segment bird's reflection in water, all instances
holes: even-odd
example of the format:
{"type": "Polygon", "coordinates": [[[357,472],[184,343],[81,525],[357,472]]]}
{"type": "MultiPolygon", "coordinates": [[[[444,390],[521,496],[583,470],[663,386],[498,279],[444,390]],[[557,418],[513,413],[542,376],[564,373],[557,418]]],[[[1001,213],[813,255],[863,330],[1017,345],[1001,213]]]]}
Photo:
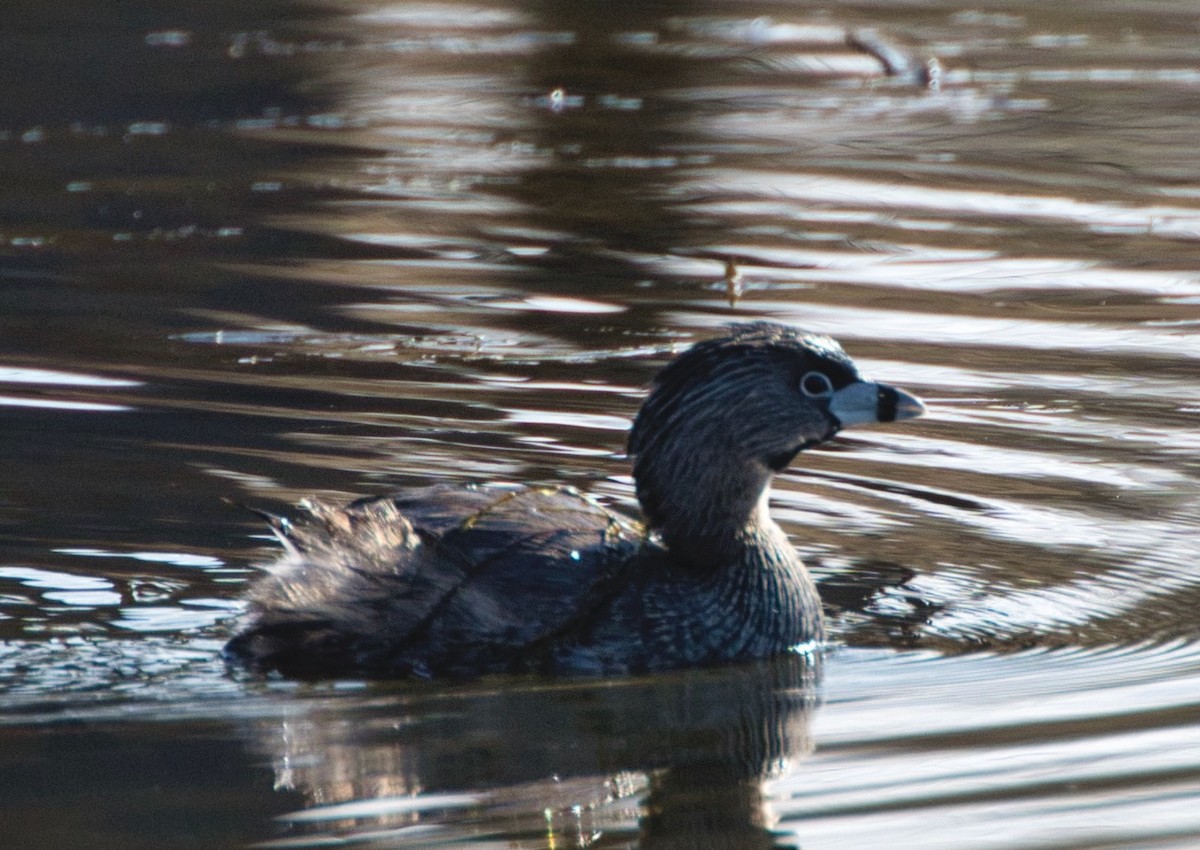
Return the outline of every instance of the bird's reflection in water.
{"type": "Polygon", "coordinates": [[[433,689],[422,686],[374,686],[356,694],[289,704],[295,715],[254,725],[251,740],[274,764],[277,789],[301,794],[306,808],[281,819],[284,833],[263,846],[316,847],[333,840],[394,847],[446,846],[475,841],[521,847],[790,848],[789,837],[775,833],[764,781],[789,769],[810,751],[809,720],[817,702],[818,658],[800,654],[745,665],[618,680],[562,682],[505,679],[433,689]]]}

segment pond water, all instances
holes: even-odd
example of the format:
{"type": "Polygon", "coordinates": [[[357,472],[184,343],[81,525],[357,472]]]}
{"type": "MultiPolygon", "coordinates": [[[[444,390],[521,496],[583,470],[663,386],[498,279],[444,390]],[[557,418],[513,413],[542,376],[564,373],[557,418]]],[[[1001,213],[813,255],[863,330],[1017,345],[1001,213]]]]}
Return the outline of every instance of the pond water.
{"type": "Polygon", "coordinates": [[[829,3],[292,0],[143,2],[104,12],[61,0],[9,0],[0,51],[0,840],[4,848],[412,847],[579,848],[1179,848],[1200,846],[1200,76],[1196,5],[1133,0],[829,3]],[[496,679],[468,684],[256,681],[229,673],[217,658],[244,584],[274,551],[259,521],[230,501],[278,511],[308,494],[340,499],[439,481],[569,482],[622,509],[635,506],[622,440],[649,378],[676,350],[734,320],[775,319],[834,335],[871,374],[922,395],[930,416],[807,451],[776,483],[773,511],[823,585],[834,633],[825,657],[609,682],[496,679]]]}

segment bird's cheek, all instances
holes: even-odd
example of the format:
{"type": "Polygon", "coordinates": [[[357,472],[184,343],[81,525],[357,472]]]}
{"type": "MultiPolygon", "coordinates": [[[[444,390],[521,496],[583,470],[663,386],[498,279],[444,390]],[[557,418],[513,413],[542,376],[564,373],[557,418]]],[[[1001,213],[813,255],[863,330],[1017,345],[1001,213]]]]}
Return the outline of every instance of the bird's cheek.
{"type": "Polygon", "coordinates": [[[765,462],[769,469],[777,473],[782,471],[787,468],[798,453],[803,450],[806,446],[802,444],[790,449],[785,450],[766,458],[765,462]]]}

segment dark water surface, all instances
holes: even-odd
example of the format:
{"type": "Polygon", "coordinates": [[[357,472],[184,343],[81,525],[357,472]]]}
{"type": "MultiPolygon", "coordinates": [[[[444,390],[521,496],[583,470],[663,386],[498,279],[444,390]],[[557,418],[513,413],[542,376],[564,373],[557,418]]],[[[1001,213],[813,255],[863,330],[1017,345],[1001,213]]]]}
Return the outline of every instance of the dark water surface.
{"type": "Polygon", "coordinates": [[[1200,10],[1191,2],[781,3],[395,2],[356,0],[109,4],[8,0],[0,33],[0,847],[8,848],[433,847],[530,848],[1186,848],[1200,846],[1200,10]],[[835,335],[872,374],[918,392],[931,403],[927,420],[846,437],[801,457],[775,488],[774,511],[822,582],[833,613],[834,646],[825,658],[612,682],[489,681],[467,685],[251,682],[230,675],[216,658],[243,584],[273,551],[258,521],[222,498],[278,510],[307,494],[346,497],[447,480],[568,481],[619,507],[634,505],[622,438],[648,379],[675,349],[731,320],[767,317],[835,335]],[[742,299],[727,303],[726,261],[741,274],[742,299]]]}

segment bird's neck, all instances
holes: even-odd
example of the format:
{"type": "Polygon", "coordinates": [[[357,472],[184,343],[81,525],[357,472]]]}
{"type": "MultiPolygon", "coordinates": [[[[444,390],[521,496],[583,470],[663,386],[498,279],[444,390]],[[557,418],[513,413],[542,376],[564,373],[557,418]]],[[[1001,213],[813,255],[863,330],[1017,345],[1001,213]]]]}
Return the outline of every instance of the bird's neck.
{"type": "Polygon", "coordinates": [[[672,546],[667,540],[672,589],[685,604],[672,607],[668,619],[677,626],[681,616],[692,625],[695,643],[705,660],[727,660],[764,657],[821,639],[823,634],[821,602],[815,585],[783,531],[765,515],[765,511],[742,535],[712,541],[707,547],[697,546],[694,536],[672,546]],[[680,608],[690,613],[680,616],[680,608]]]}
{"type": "MultiPolygon", "coordinates": [[[[705,572],[764,559],[770,561],[796,558],[785,535],[769,516],[768,495],[773,473],[762,465],[744,464],[722,466],[698,459],[687,466],[687,475],[663,481],[650,474],[638,476],[638,495],[650,528],[658,533],[677,563],[705,572]]],[[[642,468],[643,473],[654,473],[654,468],[642,468]]]]}
{"type": "Polygon", "coordinates": [[[658,530],[661,538],[676,561],[703,572],[709,572],[726,568],[742,569],[748,566],[769,565],[784,566],[798,559],[785,534],[764,511],[733,527],[724,528],[710,527],[703,530],[687,529],[681,530],[668,524],[658,530]]]}

